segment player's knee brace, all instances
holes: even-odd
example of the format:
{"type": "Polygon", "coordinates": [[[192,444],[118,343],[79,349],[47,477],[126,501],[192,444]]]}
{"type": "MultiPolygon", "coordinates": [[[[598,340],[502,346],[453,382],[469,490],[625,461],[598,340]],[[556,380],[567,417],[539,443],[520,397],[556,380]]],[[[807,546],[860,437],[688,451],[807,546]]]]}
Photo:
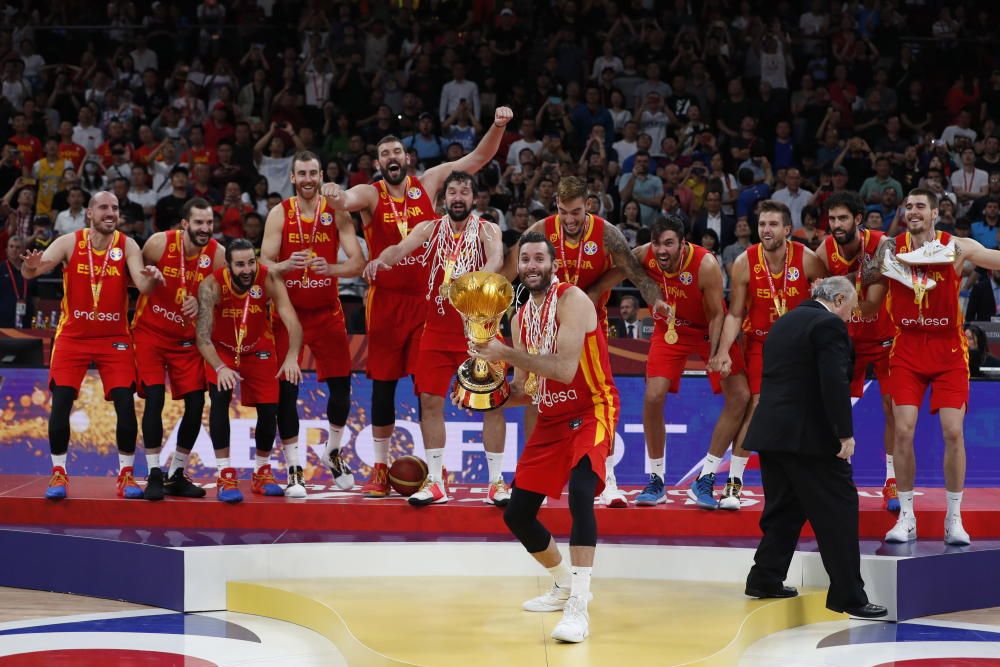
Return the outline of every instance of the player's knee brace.
{"type": "Polygon", "coordinates": [[[138,425],[135,412],[133,388],[121,388],[111,389],[110,396],[113,402],[117,418],[116,433],[118,451],[129,454],[134,453],[136,449],[136,442],[138,435],[138,425]]]}
{"type": "Polygon", "coordinates": [[[504,512],[504,520],[510,531],[522,544],[529,553],[536,553],[546,550],[551,540],[551,533],[537,520],[537,513],[544,499],[542,494],[523,490],[515,487],[512,491],[511,498],[504,512]]]}
{"type": "Polygon", "coordinates": [[[184,451],[190,451],[193,447],[201,428],[201,420],[205,402],[205,395],[203,391],[195,391],[184,395],[184,412],[178,429],[177,442],[177,449],[184,451]]]}
{"type": "Polygon", "coordinates": [[[255,432],[255,442],[257,450],[264,452],[269,452],[273,449],[277,426],[278,405],[274,404],[259,404],[256,406],[257,414],[257,422],[255,432]]]}
{"type": "Polygon", "coordinates": [[[144,447],[156,449],[162,445],[163,431],[162,411],[165,403],[165,385],[144,386],[145,400],[145,406],[142,421],[142,430],[144,447]]]}
{"type": "Polygon", "coordinates": [[[350,397],[351,391],[350,376],[336,377],[327,379],[326,382],[328,389],[327,418],[329,423],[339,426],[345,425],[350,411],[350,397]]]}
{"type": "Polygon", "coordinates": [[[283,440],[294,438],[299,436],[299,420],[297,408],[298,386],[282,379],[279,383],[279,402],[277,406],[277,432],[283,440]]]}
{"type": "Polygon", "coordinates": [[[594,506],[594,498],[598,482],[598,477],[593,471],[589,457],[584,456],[571,472],[569,484],[569,505],[572,521],[570,541],[570,546],[597,546],[597,527],[594,506]]]}
{"type": "Polygon", "coordinates": [[[213,385],[209,389],[211,401],[209,420],[209,431],[213,447],[216,451],[228,448],[230,444],[229,408],[232,397],[232,391],[220,391],[213,385]]]}
{"type": "Polygon", "coordinates": [[[372,385],[371,416],[373,426],[393,426],[395,422],[395,412],[394,405],[397,380],[373,380],[372,385]]]}
{"type": "Polygon", "coordinates": [[[70,434],[70,427],[69,420],[76,393],[74,389],[69,387],[54,386],[51,391],[52,395],[51,411],[48,429],[51,453],[55,455],[67,454],[70,434]]]}

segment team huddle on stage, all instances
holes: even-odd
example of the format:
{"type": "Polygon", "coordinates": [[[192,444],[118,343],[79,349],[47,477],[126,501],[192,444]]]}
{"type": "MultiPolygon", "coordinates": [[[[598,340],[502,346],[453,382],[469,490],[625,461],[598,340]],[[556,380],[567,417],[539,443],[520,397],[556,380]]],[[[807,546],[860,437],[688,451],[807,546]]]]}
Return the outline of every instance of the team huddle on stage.
{"type": "Polygon", "coordinates": [[[478,147],[464,158],[429,169],[419,179],[409,174],[402,141],[385,136],[376,147],[381,180],[346,190],[322,181],[321,162],[309,151],[295,155],[290,176],[296,194],[270,210],[259,258],[250,242],[238,238],[224,248],[212,239],[213,213],[207,200],[188,200],[180,228],[152,235],[143,248],[118,231],[118,201],[110,192],[97,193],[86,210],[88,228],[60,237],[43,252],[25,254],[23,273],[29,279],[63,265],[65,295],[50,364],[52,474],[46,497],[66,498],[70,412],[87,369],[94,363],[117,414],[118,495],[127,498],[202,497],[206,491],[189,480],[184,469],[199,432],[207,389],[211,398],[209,431],[218,466],[217,499],[231,504],[244,498],[230,456],[229,407],[236,388],[242,405],[256,407],[255,460],[250,491],[269,496],[306,497],[297,405],[301,352],[308,345],[315,359],[317,380],[327,384],[329,435],[322,457],[340,489],[354,488],[353,475],[339,455],[350,404],[351,359],[337,279],[364,275],[370,285],[366,307],[375,462],[361,493],[374,498],[389,496],[388,462],[397,381],[412,374],[418,395],[429,476],[408,502],[416,506],[449,502],[443,466],[445,411],[456,369],[469,355],[515,367],[508,406],[526,405],[527,440],[509,490],[501,472],[506,427],[501,407],[484,412],[483,437],[490,483],[484,502],[501,507],[510,530],[555,579],[551,591],[524,604],[527,611],[564,611],[552,637],[574,643],[587,637],[590,576],[597,539],[594,497],[603,493],[611,505],[626,504],[608,464],[621,405],[608,360],[606,304],[612,288],[627,277],[639,290],[655,318],[642,413],[651,480],[634,501],[641,507],[665,502],[664,399],[677,391],[689,355],[705,359],[714,391],[725,398],[701,471],[688,493],[700,508],[738,510],[748,456],[741,445],[760,394],[764,343],[773,321],[810,297],[810,284],[832,274],[855,281],[860,304],[849,326],[856,350],[852,394],[860,397],[868,369],[873,368],[883,395],[886,463],[885,507],[900,514],[886,541],[916,540],[913,442],[917,411],[928,388],[945,437],[946,543],[969,544],[959,513],[965,474],[963,426],[970,381],[957,291],[963,262],[1000,270],[1000,252],[935,230],[938,197],[930,190],[912,190],[904,203],[906,231],[894,239],[861,227],[865,204],[854,192],[835,193],[826,200],[831,234],[815,253],[791,239],[791,212],[773,199],[759,203],[758,242],[732,264],[728,309],[724,298],[722,269],[710,252],[688,241],[682,221],[663,217],[652,226],[650,243],[632,250],[616,225],[585,212],[586,185],[572,176],[559,180],[556,214],[532,226],[504,256],[500,227],[473,214],[477,172],[495,155],[512,111],[502,106],[478,147]],[[513,346],[497,339],[481,345],[467,342],[460,315],[445,296],[452,280],[477,270],[519,279],[531,296],[512,321],[513,346]],[[572,526],[569,567],[537,515],[546,496],[559,497],[568,483],[572,526]],[[167,377],[172,399],[185,401],[175,451],[165,472],[159,467],[167,377]],[[141,427],[149,471],[144,490],[135,481],[133,467],[138,429],[133,397],[136,392],[147,400],[141,427]],[[283,488],[269,463],[276,436],[280,440],[288,476],[283,488]],[[721,497],[715,497],[716,474],[731,443],[733,456],[721,497]],[[366,265],[350,214],[361,213],[370,260],[366,265]],[[141,293],[131,325],[127,320],[129,282],[141,293]],[[445,214],[434,209],[440,194],[445,214]]]}

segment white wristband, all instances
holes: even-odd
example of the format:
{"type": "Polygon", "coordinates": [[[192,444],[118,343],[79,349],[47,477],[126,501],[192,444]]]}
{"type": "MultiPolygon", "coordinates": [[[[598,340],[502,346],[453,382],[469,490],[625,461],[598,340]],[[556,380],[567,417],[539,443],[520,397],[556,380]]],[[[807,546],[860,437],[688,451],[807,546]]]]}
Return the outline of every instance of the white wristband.
{"type": "Polygon", "coordinates": [[[224,363],[222,363],[214,369],[214,371],[217,376],[221,369],[227,368],[227,365],[224,363]]]}

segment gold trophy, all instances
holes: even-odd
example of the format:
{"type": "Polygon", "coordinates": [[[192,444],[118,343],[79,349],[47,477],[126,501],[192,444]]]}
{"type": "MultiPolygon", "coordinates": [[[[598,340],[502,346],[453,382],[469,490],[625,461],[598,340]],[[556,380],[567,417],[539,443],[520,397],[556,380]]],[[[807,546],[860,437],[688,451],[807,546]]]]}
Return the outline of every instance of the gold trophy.
{"type": "MultiPolygon", "coordinates": [[[[514,299],[514,288],[507,279],[498,274],[482,271],[465,274],[451,282],[448,292],[449,301],[462,317],[467,339],[476,344],[485,344],[498,335],[502,319],[514,299]]],[[[453,395],[462,407],[477,411],[486,411],[503,405],[509,397],[510,389],[506,376],[506,364],[502,362],[488,362],[482,359],[469,358],[462,363],[457,372],[457,380],[453,395]]]]}

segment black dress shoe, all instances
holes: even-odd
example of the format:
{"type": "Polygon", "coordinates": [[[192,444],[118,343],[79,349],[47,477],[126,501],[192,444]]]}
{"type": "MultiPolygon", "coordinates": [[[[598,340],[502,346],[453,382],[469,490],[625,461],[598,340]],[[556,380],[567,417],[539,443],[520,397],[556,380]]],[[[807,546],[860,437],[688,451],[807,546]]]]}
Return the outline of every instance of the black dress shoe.
{"type": "Polygon", "coordinates": [[[864,605],[850,608],[835,610],[834,611],[842,612],[856,618],[869,619],[883,617],[887,615],[887,608],[883,606],[870,603],[864,605]]]}
{"type": "Polygon", "coordinates": [[[778,588],[761,589],[748,585],[745,589],[745,595],[749,597],[761,599],[770,598],[787,598],[796,597],[798,593],[797,589],[793,587],[782,586],[778,588]]]}

